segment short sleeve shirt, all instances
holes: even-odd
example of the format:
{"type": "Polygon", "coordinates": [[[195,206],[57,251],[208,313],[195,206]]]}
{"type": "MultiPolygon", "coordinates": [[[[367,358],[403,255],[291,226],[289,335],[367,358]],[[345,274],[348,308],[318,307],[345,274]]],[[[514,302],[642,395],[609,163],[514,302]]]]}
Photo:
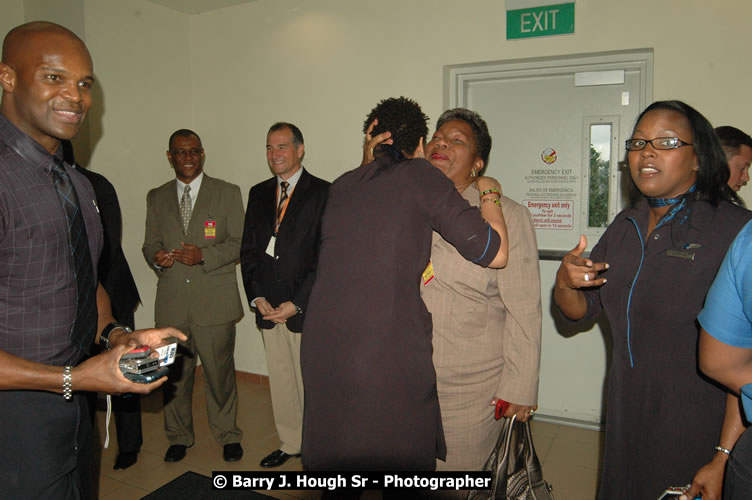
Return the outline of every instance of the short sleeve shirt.
{"type": "MultiPolygon", "coordinates": [[[[76,310],[77,293],[67,222],[51,176],[54,157],[38,143],[0,115],[0,350],[27,360],[53,365],[76,364],[84,354],[68,340],[76,310]]],[[[65,167],[76,190],[86,227],[92,263],[95,270],[103,243],[103,235],[93,188],[86,178],[67,163],[65,167]]],[[[60,147],[56,155],[62,156],[60,147]]]]}
{"type": "Polygon", "coordinates": [[[708,333],[718,340],[732,346],[752,349],[752,221],[745,225],[729,248],[707,297],[705,305],[698,317],[699,322],[708,333]]]}

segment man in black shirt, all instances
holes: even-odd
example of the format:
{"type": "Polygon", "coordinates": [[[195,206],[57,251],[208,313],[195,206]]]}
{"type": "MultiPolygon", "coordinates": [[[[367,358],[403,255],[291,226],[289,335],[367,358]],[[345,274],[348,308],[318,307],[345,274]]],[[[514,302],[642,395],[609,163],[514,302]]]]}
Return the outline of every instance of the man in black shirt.
{"type": "Polygon", "coordinates": [[[0,199],[0,397],[0,487],[4,498],[79,498],[91,495],[86,463],[91,445],[91,427],[85,397],[73,391],[96,391],[116,393],[147,393],[161,385],[166,379],[149,384],[134,384],[120,374],[119,358],[136,344],[156,345],[169,335],[185,340],[185,335],[172,328],[134,332],[114,322],[106,290],[97,284],[95,266],[102,247],[102,231],[92,186],[71,166],[64,163],[59,141],[75,137],[90,105],[93,70],[91,58],[83,42],[69,30],[48,22],[34,22],[15,27],[4,39],[0,67],[0,199]],[[108,350],[79,364],[95,342],[102,342],[108,350]]]}

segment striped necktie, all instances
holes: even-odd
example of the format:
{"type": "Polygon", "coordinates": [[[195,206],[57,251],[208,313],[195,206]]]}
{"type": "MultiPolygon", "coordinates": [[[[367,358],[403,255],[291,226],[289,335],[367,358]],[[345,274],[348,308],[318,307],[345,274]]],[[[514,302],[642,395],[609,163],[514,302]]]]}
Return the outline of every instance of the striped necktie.
{"type": "Polygon", "coordinates": [[[192,212],[192,204],[190,196],[191,187],[188,185],[186,185],[183,192],[180,204],[180,211],[183,225],[184,233],[187,234],[192,212]]]}
{"type": "Polygon", "coordinates": [[[88,354],[95,337],[97,324],[96,289],[95,274],[89,246],[87,231],[75,188],[69,175],[65,170],[61,160],[55,158],[51,172],[55,188],[65,213],[68,231],[77,291],[76,310],[74,321],[69,334],[70,341],[78,348],[88,354]]]}
{"type": "Polygon", "coordinates": [[[281,224],[281,218],[284,206],[288,198],[287,189],[290,184],[286,181],[282,181],[280,184],[281,189],[281,193],[277,211],[277,225],[281,224]]]}

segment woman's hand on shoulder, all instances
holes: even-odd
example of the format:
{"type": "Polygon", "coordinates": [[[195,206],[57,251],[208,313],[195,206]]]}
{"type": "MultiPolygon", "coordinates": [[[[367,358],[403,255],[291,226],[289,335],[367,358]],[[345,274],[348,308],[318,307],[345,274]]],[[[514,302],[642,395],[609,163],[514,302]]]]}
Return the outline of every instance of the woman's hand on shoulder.
{"type": "Polygon", "coordinates": [[[378,119],[375,119],[369,126],[366,132],[364,141],[363,152],[363,157],[361,165],[365,165],[374,161],[374,148],[381,144],[393,144],[393,140],[391,138],[391,132],[389,131],[384,132],[375,136],[371,135],[374,127],[378,124],[378,119]]]}
{"type": "Polygon", "coordinates": [[[587,246],[587,239],[585,235],[581,235],[577,246],[564,256],[557,272],[555,287],[562,289],[575,289],[593,287],[602,285],[608,281],[604,278],[599,277],[599,273],[608,269],[609,265],[605,262],[595,263],[591,260],[581,256],[587,246]]]}

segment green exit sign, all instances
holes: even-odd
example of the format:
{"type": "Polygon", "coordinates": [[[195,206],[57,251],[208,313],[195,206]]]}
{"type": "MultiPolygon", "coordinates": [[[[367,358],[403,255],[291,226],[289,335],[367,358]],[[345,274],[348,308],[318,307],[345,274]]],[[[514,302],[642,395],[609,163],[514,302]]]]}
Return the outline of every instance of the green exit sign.
{"type": "Polygon", "coordinates": [[[563,4],[526,8],[507,11],[507,39],[516,39],[568,34],[574,33],[575,19],[575,3],[564,3],[563,4]]]}

